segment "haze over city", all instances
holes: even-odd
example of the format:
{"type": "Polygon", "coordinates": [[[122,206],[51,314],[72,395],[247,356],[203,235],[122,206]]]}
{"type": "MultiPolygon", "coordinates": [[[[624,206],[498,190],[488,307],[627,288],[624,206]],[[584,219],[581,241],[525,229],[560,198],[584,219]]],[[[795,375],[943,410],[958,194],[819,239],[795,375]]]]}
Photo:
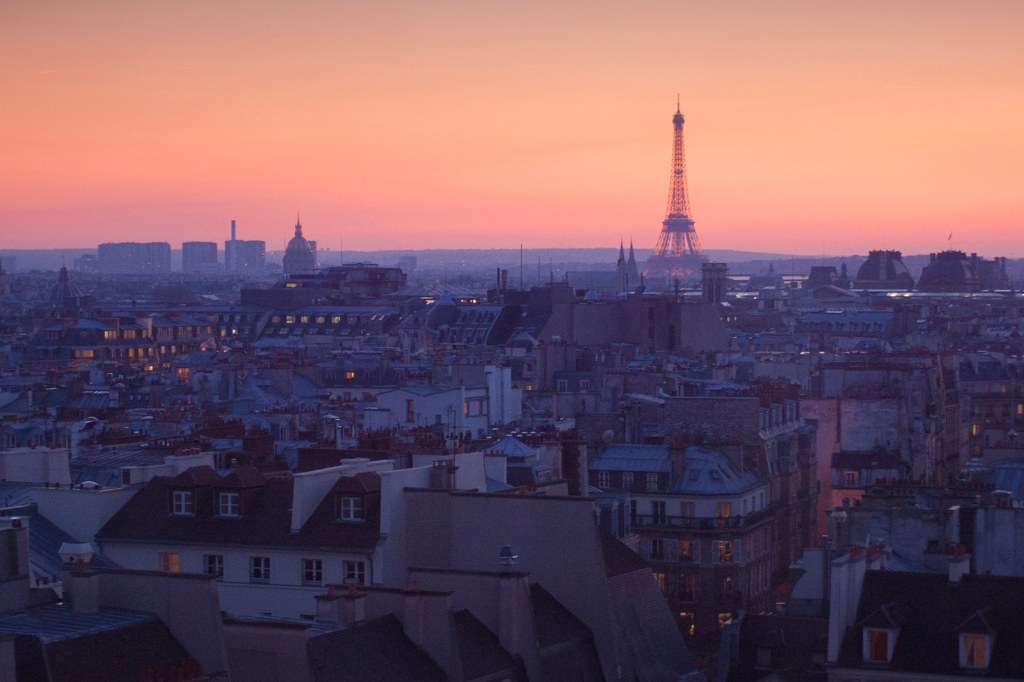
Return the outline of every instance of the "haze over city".
{"type": "Polygon", "coordinates": [[[1024,205],[1024,51],[1019,44],[1024,8],[1021,2],[790,2],[728,2],[380,3],[178,3],[154,6],[123,2],[5,4],[0,10],[0,52],[5,108],[0,138],[0,248],[91,247],[102,241],[225,239],[229,220],[237,218],[240,234],[282,249],[297,212],[322,247],[359,249],[611,246],[631,237],[639,248],[653,248],[664,215],[673,115],[678,92],[686,119],[687,164],[693,215],[705,248],[814,254],[863,253],[874,247],[921,253],[950,247],[1018,257],[1024,205]]]}

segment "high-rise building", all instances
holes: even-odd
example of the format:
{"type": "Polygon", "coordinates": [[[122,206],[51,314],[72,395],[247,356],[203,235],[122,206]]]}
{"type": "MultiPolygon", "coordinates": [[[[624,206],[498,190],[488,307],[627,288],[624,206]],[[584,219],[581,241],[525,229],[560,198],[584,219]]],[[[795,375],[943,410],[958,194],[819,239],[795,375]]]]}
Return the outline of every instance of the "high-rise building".
{"type": "Polygon", "coordinates": [[[216,271],[218,264],[218,248],[216,242],[200,242],[195,241],[182,243],[182,271],[188,273],[201,272],[208,273],[216,271]]]}
{"type": "Polygon", "coordinates": [[[266,249],[264,241],[252,240],[238,240],[236,230],[236,220],[231,220],[231,238],[225,242],[225,270],[230,273],[249,274],[257,274],[262,273],[265,267],[265,257],[266,249]]]}
{"type": "Polygon", "coordinates": [[[150,274],[169,273],[171,269],[170,264],[170,245],[166,242],[151,242],[147,243],[126,242],[122,243],[103,243],[98,246],[98,260],[99,272],[107,274],[150,274]]]}

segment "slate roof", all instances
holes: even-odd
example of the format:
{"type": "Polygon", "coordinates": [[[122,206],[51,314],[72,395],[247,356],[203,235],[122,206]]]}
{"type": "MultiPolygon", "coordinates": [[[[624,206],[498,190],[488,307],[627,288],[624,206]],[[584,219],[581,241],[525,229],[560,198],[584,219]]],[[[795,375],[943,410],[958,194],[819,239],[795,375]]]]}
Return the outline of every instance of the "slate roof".
{"type": "Polygon", "coordinates": [[[530,590],[535,632],[545,679],[556,680],[603,680],[599,657],[595,647],[591,630],[542,587],[532,583],[530,590]]]}
{"type": "Polygon", "coordinates": [[[310,639],[308,645],[314,680],[326,682],[362,682],[368,680],[400,680],[410,682],[439,682],[446,679],[445,674],[423,651],[405,636],[402,625],[394,615],[388,615],[383,617],[357,624],[310,639]]]}
{"type": "Polygon", "coordinates": [[[612,444],[603,448],[598,455],[589,461],[589,469],[593,471],[603,471],[662,472],[667,473],[671,471],[671,464],[668,454],[668,446],[658,445],[626,444],[612,444]]]}
{"type": "Polygon", "coordinates": [[[889,669],[912,674],[960,675],[958,644],[958,634],[972,630],[968,627],[981,613],[994,635],[989,668],[983,676],[1024,678],[1024,629],[1020,625],[1020,616],[1024,611],[1024,578],[1015,577],[964,575],[959,583],[950,583],[946,573],[930,574],[868,571],[865,576],[854,627],[845,632],[837,664],[845,669],[864,666],[862,647],[863,626],[894,621],[899,631],[889,669]]]}
{"type": "MultiPolygon", "coordinates": [[[[146,621],[99,632],[66,638],[39,646],[38,639],[26,635],[16,639],[16,656],[20,680],[36,679],[45,680],[74,680],[78,682],[100,682],[137,681],[157,672],[168,673],[175,669],[199,673],[201,669],[163,623],[152,617],[146,621]]],[[[164,679],[164,675],[155,675],[153,679],[164,679]]]]}
{"type": "Polygon", "coordinates": [[[606,575],[612,577],[649,567],[648,563],[638,554],[610,534],[601,532],[602,551],[605,565],[606,575]]]}
{"type": "Polygon", "coordinates": [[[806,680],[826,680],[827,676],[824,663],[827,651],[827,637],[828,623],[826,619],[768,615],[750,615],[743,616],[740,626],[738,653],[738,661],[734,670],[730,671],[729,680],[737,682],[752,682],[765,679],[767,672],[766,667],[758,665],[758,649],[767,649],[771,651],[771,664],[767,668],[773,671],[778,679],[796,682],[806,680]]]}
{"type": "MultiPolygon", "coordinates": [[[[194,488],[196,515],[190,516],[169,514],[171,490],[182,488],[181,475],[175,478],[159,477],[153,479],[126,504],[97,534],[98,542],[131,542],[231,546],[301,547],[344,550],[372,550],[376,546],[380,533],[380,511],[379,492],[368,491],[364,507],[365,518],[362,523],[337,522],[333,492],[349,485],[343,477],[322,500],[298,532],[291,533],[292,479],[268,479],[262,487],[251,490],[243,503],[242,515],[234,519],[216,515],[214,488],[227,487],[204,472],[195,475],[204,483],[194,488]]],[[[359,480],[377,476],[360,474],[359,480]]],[[[359,483],[364,490],[370,484],[359,483]]]]}
{"type": "Polygon", "coordinates": [[[727,457],[720,452],[696,446],[691,446],[686,449],[684,469],[670,492],[688,494],[731,494],[743,492],[761,484],[756,475],[748,471],[741,472],[735,469],[727,457]]]}
{"type": "Polygon", "coordinates": [[[501,679],[516,680],[525,680],[520,665],[500,644],[496,635],[466,609],[453,613],[453,618],[461,668],[464,679],[470,680],[502,673],[501,679]]]}

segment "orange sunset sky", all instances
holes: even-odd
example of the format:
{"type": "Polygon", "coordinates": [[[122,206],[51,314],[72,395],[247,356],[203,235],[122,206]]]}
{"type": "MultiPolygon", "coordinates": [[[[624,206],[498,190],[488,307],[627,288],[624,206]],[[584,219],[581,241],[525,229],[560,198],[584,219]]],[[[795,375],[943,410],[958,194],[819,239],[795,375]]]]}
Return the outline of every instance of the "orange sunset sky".
{"type": "Polygon", "coordinates": [[[846,255],[884,247],[919,253],[952,247],[992,255],[1024,256],[1024,5],[1023,0],[709,1],[302,0],[52,1],[5,0],[0,9],[0,248],[91,247],[102,241],[224,241],[234,217],[242,239],[265,239],[269,250],[284,248],[299,210],[307,237],[324,247],[352,249],[617,246],[620,236],[652,249],[666,208],[675,93],[682,95],[692,214],[704,248],[846,255]]]}

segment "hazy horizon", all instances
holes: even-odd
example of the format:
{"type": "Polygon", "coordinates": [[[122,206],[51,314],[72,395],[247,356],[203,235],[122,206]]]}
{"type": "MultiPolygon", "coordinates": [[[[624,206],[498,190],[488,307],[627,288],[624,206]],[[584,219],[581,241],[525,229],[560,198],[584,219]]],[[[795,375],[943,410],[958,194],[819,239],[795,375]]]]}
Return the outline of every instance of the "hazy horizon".
{"type": "Polygon", "coordinates": [[[563,248],[616,246],[620,237],[648,250],[656,244],[667,197],[673,113],[681,95],[692,216],[704,248],[817,254],[892,249],[919,254],[951,248],[990,255],[1024,256],[1019,236],[1024,218],[1024,52],[1018,43],[1024,4],[1013,0],[843,3],[827,0],[698,4],[661,1],[640,4],[562,0],[541,4],[384,1],[379,3],[275,2],[151,5],[109,0],[83,4],[65,1],[0,6],[5,109],[0,170],[0,248],[92,247],[106,241],[224,241],[234,218],[240,238],[265,240],[269,250],[283,250],[299,212],[308,238],[327,248],[363,251],[445,247],[563,248]]]}

